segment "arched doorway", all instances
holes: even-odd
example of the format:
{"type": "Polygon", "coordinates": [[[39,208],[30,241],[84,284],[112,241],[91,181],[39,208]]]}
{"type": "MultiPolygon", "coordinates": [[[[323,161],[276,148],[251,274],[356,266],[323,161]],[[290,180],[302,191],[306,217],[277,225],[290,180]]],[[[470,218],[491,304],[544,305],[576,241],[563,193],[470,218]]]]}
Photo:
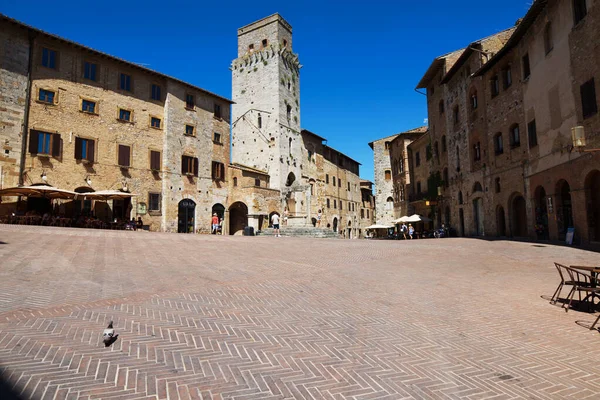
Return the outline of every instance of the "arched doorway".
{"type": "MultiPolygon", "coordinates": [[[[268,216],[269,220],[268,221],[268,226],[271,227],[272,225],[272,216],[274,215],[276,215],[280,216],[280,213],[275,211],[271,212],[268,216]]],[[[281,224],[281,221],[280,222],[281,224]]]]}
{"type": "Polygon", "coordinates": [[[483,203],[483,197],[478,197],[473,200],[473,215],[474,229],[475,235],[480,236],[484,234],[484,226],[483,203]]]}
{"type": "Polygon", "coordinates": [[[600,171],[594,170],[588,174],[585,180],[584,185],[586,195],[587,213],[587,217],[590,241],[600,241],[600,171]]]}
{"type": "Polygon", "coordinates": [[[462,208],[460,208],[459,211],[459,222],[460,236],[465,236],[465,231],[464,216],[464,212],[462,208]]]}
{"type": "Polygon", "coordinates": [[[246,205],[242,202],[235,202],[230,206],[229,211],[229,225],[230,229],[229,231],[230,235],[234,235],[238,232],[242,233],[240,232],[247,226],[248,222],[248,209],[246,205]]]}
{"type": "Polygon", "coordinates": [[[546,240],[549,238],[548,231],[548,219],[546,197],[546,191],[542,186],[538,186],[534,192],[535,216],[535,228],[536,234],[538,239],[542,240],[546,240]]]}
{"type": "Polygon", "coordinates": [[[335,232],[337,232],[338,220],[338,219],[336,216],[333,220],[333,225],[332,230],[335,232]]]}
{"type": "Polygon", "coordinates": [[[196,204],[193,200],[189,199],[184,199],[179,202],[178,211],[178,233],[194,233],[195,223],[195,210],[196,204]]]}
{"type": "MultiPolygon", "coordinates": [[[[215,233],[219,234],[223,234],[224,233],[225,223],[224,219],[225,215],[225,208],[221,203],[217,203],[212,206],[211,214],[211,218],[215,213],[217,215],[219,222],[219,227],[217,232],[215,233]]],[[[212,230],[212,225],[211,227],[211,232],[212,230]]]]}
{"type": "Polygon", "coordinates": [[[511,215],[511,228],[512,236],[517,237],[527,237],[527,221],[526,204],[525,200],[523,196],[519,194],[515,194],[512,196],[511,207],[512,208],[511,215]]]}
{"type": "Polygon", "coordinates": [[[497,205],[496,215],[497,223],[496,221],[497,231],[497,236],[501,237],[506,236],[506,226],[505,213],[503,207],[499,205],[498,207],[497,205]]]}
{"type": "Polygon", "coordinates": [[[347,235],[346,237],[350,239],[354,238],[352,236],[352,226],[351,221],[349,221],[347,227],[347,235]]]}
{"type": "Polygon", "coordinates": [[[557,199],[556,215],[557,219],[557,224],[559,236],[559,240],[564,240],[566,236],[567,230],[569,227],[573,227],[572,206],[570,190],[570,186],[566,180],[560,180],[556,186],[555,194],[557,199]]]}

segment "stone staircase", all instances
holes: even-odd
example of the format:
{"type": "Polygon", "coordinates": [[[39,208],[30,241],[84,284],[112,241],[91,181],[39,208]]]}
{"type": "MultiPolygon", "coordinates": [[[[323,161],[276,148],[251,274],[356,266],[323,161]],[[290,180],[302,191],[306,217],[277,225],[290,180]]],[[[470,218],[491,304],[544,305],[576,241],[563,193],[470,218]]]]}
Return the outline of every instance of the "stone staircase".
{"type": "MultiPolygon", "coordinates": [[[[280,230],[281,236],[286,237],[303,237],[326,238],[339,238],[339,234],[338,234],[327,228],[306,227],[294,226],[282,226],[280,230]]],[[[258,235],[263,236],[274,236],[274,231],[272,228],[268,228],[261,231],[258,235]]]]}

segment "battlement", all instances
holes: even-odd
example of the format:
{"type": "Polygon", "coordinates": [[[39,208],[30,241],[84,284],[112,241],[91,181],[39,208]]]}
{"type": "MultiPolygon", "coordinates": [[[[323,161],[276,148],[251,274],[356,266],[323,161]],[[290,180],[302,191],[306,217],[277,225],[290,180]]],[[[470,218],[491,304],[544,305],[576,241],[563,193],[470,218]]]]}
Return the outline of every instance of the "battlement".
{"type": "Polygon", "coordinates": [[[269,16],[238,29],[238,58],[270,47],[285,48],[292,52],[292,28],[290,24],[278,14],[274,14],[269,16]]]}
{"type": "Polygon", "coordinates": [[[272,23],[279,22],[284,28],[288,30],[290,35],[292,34],[292,27],[282,16],[276,13],[275,14],[268,16],[238,29],[238,36],[246,34],[252,31],[263,27],[272,23]]]}

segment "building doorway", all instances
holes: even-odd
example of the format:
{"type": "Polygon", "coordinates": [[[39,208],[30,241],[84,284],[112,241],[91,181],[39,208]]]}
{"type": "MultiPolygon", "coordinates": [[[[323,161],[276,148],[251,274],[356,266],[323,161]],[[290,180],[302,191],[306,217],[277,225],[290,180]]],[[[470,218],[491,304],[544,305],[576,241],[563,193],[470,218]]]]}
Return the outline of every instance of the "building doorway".
{"type": "Polygon", "coordinates": [[[333,220],[333,228],[332,228],[334,232],[337,232],[338,220],[336,216],[333,220]]]}
{"type": "Polygon", "coordinates": [[[600,242],[600,171],[594,170],[586,177],[584,185],[586,196],[588,229],[589,231],[589,241],[600,242]]]}
{"type": "Polygon", "coordinates": [[[194,233],[195,223],[195,210],[196,204],[193,200],[189,199],[184,199],[179,202],[178,209],[178,233],[194,233]]]}
{"type": "Polygon", "coordinates": [[[538,240],[546,240],[549,238],[548,229],[548,218],[546,198],[546,191],[542,186],[538,186],[535,190],[534,194],[535,216],[535,229],[538,240]]]}
{"type": "Polygon", "coordinates": [[[557,210],[557,225],[559,236],[559,240],[565,240],[566,234],[569,227],[573,227],[572,207],[572,203],[570,191],[570,186],[566,180],[561,180],[556,184],[557,210]]]}
{"type": "Polygon", "coordinates": [[[475,235],[480,236],[484,235],[484,227],[483,204],[483,198],[480,197],[473,200],[473,207],[474,225],[475,235]]]}
{"type": "Polygon", "coordinates": [[[235,202],[230,206],[229,211],[229,219],[230,235],[234,235],[238,232],[242,231],[248,224],[248,207],[242,202],[235,202]]]}
{"type": "Polygon", "coordinates": [[[511,229],[513,237],[527,237],[527,222],[526,203],[524,198],[520,194],[516,194],[511,203],[512,207],[511,229]]]}
{"type": "Polygon", "coordinates": [[[497,230],[497,236],[502,237],[506,236],[506,227],[505,214],[504,210],[502,206],[498,206],[497,209],[496,213],[497,223],[496,222],[497,230]]]}
{"type": "Polygon", "coordinates": [[[352,239],[353,237],[352,232],[351,221],[348,222],[347,233],[347,237],[348,239],[352,239]]]}

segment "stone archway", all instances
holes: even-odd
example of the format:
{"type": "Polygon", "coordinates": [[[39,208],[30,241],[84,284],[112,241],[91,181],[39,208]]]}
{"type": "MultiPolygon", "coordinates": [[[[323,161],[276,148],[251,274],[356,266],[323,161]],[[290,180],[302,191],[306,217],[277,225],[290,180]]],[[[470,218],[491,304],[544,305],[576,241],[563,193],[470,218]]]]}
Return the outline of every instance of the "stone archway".
{"type": "Polygon", "coordinates": [[[506,236],[506,225],[505,212],[503,207],[499,205],[498,204],[496,211],[496,218],[497,236],[503,237],[506,236]]]}
{"type": "Polygon", "coordinates": [[[512,236],[515,237],[527,237],[527,220],[526,203],[524,197],[520,193],[516,193],[511,196],[510,207],[511,227],[510,225],[512,236]]]}
{"type": "Polygon", "coordinates": [[[292,186],[296,179],[295,174],[292,172],[290,172],[287,177],[285,186],[286,185],[288,187],[292,186]]]}
{"type": "Polygon", "coordinates": [[[569,227],[573,227],[572,204],[570,185],[566,180],[561,180],[557,182],[555,190],[557,227],[558,228],[559,240],[564,240],[569,227]]]}
{"type": "Polygon", "coordinates": [[[336,216],[333,220],[332,230],[335,232],[337,232],[338,223],[338,219],[336,216]]]}
{"type": "Polygon", "coordinates": [[[248,224],[248,208],[245,203],[241,202],[236,202],[229,206],[229,231],[230,235],[241,234],[243,230],[248,224]]]}
{"type": "MultiPolygon", "coordinates": [[[[267,224],[270,228],[272,225],[272,216],[275,215],[279,215],[277,216],[281,217],[280,213],[276,211],[272,211],[268,216],[268,224],[267,224]]],[[[281,221],[280,222],[281,224],[281,221]]]]}
{"type": "Polygon", "coordinates": [[[194,233],[195,225],[195,212],[196,204],[193,200],[189,199],[184,199],[179,202],[178,209],[178,233],[194,233]]]}
{"type": "Polygon", "coordinates": [[[587,214],[587,219],[589,234],[589,241],[600,242],[600,171],[594,170],[587,175],[584,183],[584,187],[586,196],[587,214]]]}

